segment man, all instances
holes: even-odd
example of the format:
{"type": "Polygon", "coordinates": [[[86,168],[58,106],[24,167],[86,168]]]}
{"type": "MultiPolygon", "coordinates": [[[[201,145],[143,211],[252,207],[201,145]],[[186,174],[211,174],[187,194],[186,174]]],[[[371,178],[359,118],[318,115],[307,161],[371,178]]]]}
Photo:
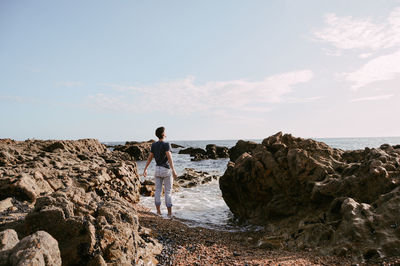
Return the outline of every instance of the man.
{"type": "Polygon", "coordinates": [[[146,165],[144,169],[143,176],[146,177],[147,175],[147,169],[153,158],[155,158],[156,164],[155,175],[155,205],[157,210],[157,214],[161,215],[160,204],[161,206],[161,198],[160,200],[163,182],[164,184],[165,203],[167,207],[168,211],[168,216],[171,217],[172,215],[172,201],[171,197],[173,181],[172,177],[176,178],[177,176],[172,159],[171,148],[169,142],[165,142],[166,136],[164,127],[160,127],[156,129],[155,133],[159,140],[153,143],[151,147],[151,151],[148,158],[146,165]],[[171,171],[172,169],[172,176],[171,175],[171,171]]]}

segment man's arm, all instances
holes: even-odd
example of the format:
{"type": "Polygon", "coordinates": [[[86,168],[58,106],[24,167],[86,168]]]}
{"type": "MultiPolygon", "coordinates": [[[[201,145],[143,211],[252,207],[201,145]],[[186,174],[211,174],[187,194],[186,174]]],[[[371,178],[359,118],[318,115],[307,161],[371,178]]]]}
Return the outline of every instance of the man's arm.
{"type": "Polygon", "coordinates": [[[143,176],[146,177],[147,175],[147,169],[152,160],[154,156],[154,155],[151,151],[147,160],[146,165],[143,172],[143,176]]]}
{"type": "Polygon", "coordinates": [[[175,170],[173,162],[172,157],[171,151],[167,151],[166,154],[169,164],[171,168],[172,172],[174,178],[177,178],[177,174],[175,170]]]}

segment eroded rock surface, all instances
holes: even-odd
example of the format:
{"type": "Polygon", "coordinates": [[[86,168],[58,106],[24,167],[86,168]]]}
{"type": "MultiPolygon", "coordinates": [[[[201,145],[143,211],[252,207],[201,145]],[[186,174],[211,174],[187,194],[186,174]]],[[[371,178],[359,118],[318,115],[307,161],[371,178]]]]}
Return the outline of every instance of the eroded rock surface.
{"type": "Polygon", "coordinates": [[[58,242],[63,265],[97,265],[101,262],[116,264],[142,264],[154,260],[154,255],[162,251],[159,244],[150,237],[142,238],[134,204],[139,201],[140,184],[136,164],[127,153],[119,151],[110,151],[102,144],[95,140],[61,141],[49,141],[29,140],[24,142],[12,141],[0,141],[0,199],[5,207],[0,214],[0,230],[15,229],[20,237],[31,235],[38,231],[46,231],[58,242]]]}
{"type": "Polygon", "coordinates": [[[0,241],[8,241],[8,244],[0,249],[0,265],[17,265],[21,266],[26,265],[35,265],[42,266],[61,265],[61,259],[57,241],[48,233],[44,231],[39,231],[27,236],[20,241],[19,242],[17,234],[14,230],[8,229],[0,233],[0,241]]]}
{"type": "Polygon", "coordinates": [[[114,150],[124,152],[130,155],[134,160],[138,161],[142,161],[147,159],[150,152],[151,146],[154,141],[155,140],[152,140],[144,142],[129,141],[124,144],[126,145],[119,145],[114,147],[114,150]]]}
{"type": "Polygon", "coordinates": [[[208,183],[212,181],[213,180],[217,180],[218,176],[207,173],[209,172],[199,171],[195,170],[191,168],[184,168],[184,173],[176,178],[175,182],[181,187],[189,188],[192,187],[202,184],[208,183]]]}
{"type": "Polygon", "coordinates": [[[208,144],[205,150],[201,148],[195,148],[191,147],[184,149],[181,150],[177,153],[182,154],[188,154],[192,157],[191,161],[198,161],[208,159],[212,159],[229,158],[229,151],[228,147],[218,146],[214,144],[208,144]]]}
{"type": "Polygon", "coordinates": [[[236,150],[245,152],[237,158],[238,154],[232,157],[235,162],[230,162],[225,173],[220,179],[220,186],[224,199],[231,210],[238,218],[257,224],[265,224],[269,237],[265,243],[278,241],[281,245],[296,248],[318,248],[323,254],[351,254],[360,259],[370,259],[376,257],[394,256],[400,254],[400,187],[400,150],[397,146],[383,145],[379,148],[350,151],[334,149],[323,143],[308,139],[296,138],[288,134],[278,133],[249,148],[243,148],[244,143],[238,143],[236,150]]]}

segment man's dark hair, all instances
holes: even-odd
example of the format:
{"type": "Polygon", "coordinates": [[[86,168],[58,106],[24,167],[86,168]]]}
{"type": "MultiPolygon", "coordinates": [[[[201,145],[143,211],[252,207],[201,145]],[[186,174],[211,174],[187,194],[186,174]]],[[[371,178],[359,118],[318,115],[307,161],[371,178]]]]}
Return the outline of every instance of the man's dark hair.
{"type": "Polygon", "coordinates": [[[163,133],[165,132],[165,128],[164,127],[160,127],[156,129],[155,134],[159,139],[162,139],[163,137],[163,133]]]}

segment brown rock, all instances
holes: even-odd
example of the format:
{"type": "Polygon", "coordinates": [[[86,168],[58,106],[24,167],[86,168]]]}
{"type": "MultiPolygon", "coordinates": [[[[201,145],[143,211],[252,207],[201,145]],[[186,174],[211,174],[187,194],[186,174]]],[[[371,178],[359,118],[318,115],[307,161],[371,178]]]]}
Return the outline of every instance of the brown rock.
{"type": "Polygon", "coordinates": [[[138,161],[142,161],[147,159],[150,153],[151,146],[154,141],[152,139],[151,141],[145,142],[126,142],[126,144],[125,145],[121,145],[114,147],[114,150],[124,152],[130,155],[133,159],[138,161]]]}
{"type": "Polygon", "coordinates": [[[230,149],[229,150],[229,156],[231,161],[234,162],[235,162],[237,158],[238,158],[244,153],[248,153],[250,154],[252,150],[253,150],[257,147],[257,143],[251,141],[247,141],[239,140],[236,144],[235,146],[230,149]]]}
{"type": "Polygon", "coordinates": [[[188,147],[190,148],[183,149],[178,152],[180,154],[188,154],[192,157],[196,156],[197,155],[201,155],[205,156],[206,155],[206,151],[204,149],[198,148],[188,147]]]}
{"type": "MultiPolygon", "coordinates": [[[[125,264],[139,263],[145,258],[151,261],[155,254],[157,242],[149,237],[145,242],[138,233],[139,224],[133,204],[139,202],[139,190],[140,184],[136,165],[129,154],[124,152],[107,150],[105,146],[96,140],[85,139],[76,141],[52,141],[30,140],[20,142],[0,143],[0,153],[8,156],[0,156],[4,166],[0,167],[0,199],[13,198],[12,202],[14,210],[6,209],[0,220],[0,230],[14,228],[21,237],[30,235],[40,230],[50,233],[58,242],[62,260],[64,265],[70,265],[94,263],[100,263],[102,258],[106,263],[125,264]]],[[[7,261],[10,253],[5,251],[0,254],[7,261]]]]}
{"type": "Polygon", "coordinates": [[[184,148],[184,146],[172,143],[171,142],[171,147],[174,148],[184,148]]]}
{"type": "Polygon", "coordinates": [[[198,185],[207,183],[217,179],[217,175],[212,175],[206,172],[201,171],[197,171],[191,168],[184,168],[184,173],[176,178],[175,181],[180,187],[184,187],[186,188],[193,187],[198,185]]]}
{"type": "Polygon", "coordinates": [[[3,199],[5,200],[0,201],[0,213],[3,212],[9,208],[13,206],[12,199],[13,198],[8,197],[10,198],[3,199]]]}
{"type": "Polygon", "coordinates": [[[17,233],[13,230],[12,229],[8,229],[1,232],[0,233],[0,251],[8,250],[13,248],[19,241],[17,233]]]}
{"type": "Polygon", "coordinates": [[[35,233],[24,238],[18,243],[14,247],[10,252],[9,259],[9,265],[49,265],[61,265],[60,253],[57,242],[51,235],[44,231],[39,231],[35,233]]]}
{"type": "Polygon", "coordinates": [[[219,146],[218,146],[214,144],[209,144],[206,146],[206,150],[208,159],[228,158],[229,158],[229,150],[227,147],[219,146]]]}
{"type": "Polygon", "coordinates": [[[220,179],[220,186],[224,200],[237,218],[258,224],[268,225],[269,233],[283,238],[289,246],[298,248],[317,247],[324,253],[337,254],[345,250],[363,259],[378,257],[392,256],[399,253],[400,235],[394,233],[397,227],[397,222],[400,218],[400,212],[394,206],[400,202],[398,177],[400,173],[398,163],[400,157],[390,145],[384,145],[379,149],[368,149],[357,151],[345,151],[334,149],[323,143],[308,139],[296,138],[287,134],[278,133],[266,139],[251,150],[251,154],[245,153],[229,164],[225,173],[220,179]]]}

